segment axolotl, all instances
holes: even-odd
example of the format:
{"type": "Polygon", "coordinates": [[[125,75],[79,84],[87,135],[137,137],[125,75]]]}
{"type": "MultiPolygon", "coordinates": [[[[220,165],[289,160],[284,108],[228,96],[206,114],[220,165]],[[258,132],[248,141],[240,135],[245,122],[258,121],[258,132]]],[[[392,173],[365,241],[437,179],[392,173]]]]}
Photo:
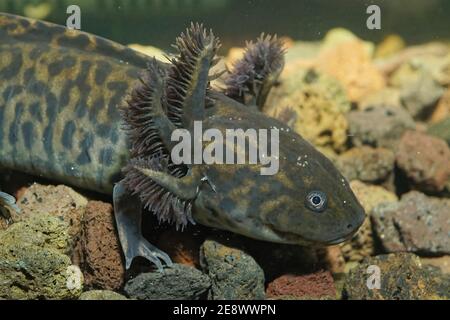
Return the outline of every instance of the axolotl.
{"type": "MultiPolygon", "coordinates": [[[[284,66],[284,49],[281,41],[273,36],[262,36],[255,41],[248,43],[243,57],[223,75],[210,72],[218,61],[219,39],[201,25],[193,24],[175,40],[175,54],[167,56],[168,62],[164,63],[103,38],[49,23],[0,13],[0,168],[17,170],[97,192],[112,194],[118,232],[128,269],[136,256],[145,257],[159,268],[172,263],[170,257],[147,241],[141,234],[142,212],[153,212],[158,218],[182,228],[192,222],[233,232],[250,238],[279,243],[316,246],[337,244],[351,238],[364,221],[365,213],[345,179],[330,161],[303,138],[285,125],[261,112],[271,88],[275,85],[284,66]],[[175,163],[170,155],[175,145],[171,134],[178,129],[192,130],[196,121],[201,121],[204,129],[216,129],[224,134],[229,129],[279,129],[278,172],[272,175],[262,175],[260,163],[227,164],[223,163],[175,163]],[[210,82],[220,75],[223,87],[214,88],[210,82]]],[[[10,196],[0,192],[0,205],[14,207],[10,196]]],[[[236,157],[243,150],[235,148],[236,157]]]]}

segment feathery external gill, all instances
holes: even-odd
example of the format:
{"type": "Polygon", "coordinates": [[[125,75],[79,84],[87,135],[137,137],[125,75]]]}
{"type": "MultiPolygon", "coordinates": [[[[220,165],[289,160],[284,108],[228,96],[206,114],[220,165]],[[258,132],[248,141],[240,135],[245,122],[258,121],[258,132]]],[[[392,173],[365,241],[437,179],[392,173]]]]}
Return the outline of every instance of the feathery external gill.
{"type": "Polygon", "coordinates": [[[284,66],[284,59],[285,49],[282,41],[275,36],[267,35],[267,37],[262,33],[255,43],[251,41],[246,43],[245,55],[235,63],[225,80],[226,89],[224,93],[228,96],[243,103],[257,105],[260,109],[264,104],[270,89],[276,81],[284,66]]]}
{"type": "MultiPolygon", "coordinates": [[[[200,89],[200,94],[205,94],[203,89],[208,90],[209,87],[208,76],[209,69],[219,61],[219,58],[215,57],[217,51],[220,47],[220,42],[214,35],[211,30],[207,31],[202,24],[192,23],[188,29],[177,38],[173,46],[177,51],[177,55],[169,60],[173,66],[169,67],[166,92],[167,106],[167,113],[170,120],[178,127],[183,127],[183,114],[190,112],[194,109],[191,105],[192,101],[187,101],[188,98],[196,98],[195,89],[200,89]],[[205,88],[198,88],[200,84],[205,88]]],[[[200,102],[205,104],[205,101],[200,102]]]]}
{"type": "Polygon", "coordinates": [[[186,175],[188,168],[185,164],[177,165],[173,164],[170,158],[170,149],[162,137],[166,135],[161,132],[161,124],[156,117],[162,114],[168,118],[170,123],[179,128],[187,126],[196,117],[192,112],[195,104],[205,104],[205,96],[209,86],[208,79],[209,70],[217,61],[215,56],[219,46],[218,39],[199,24],[192,24],[189,28],[176,39],[175,47],[178,52],[176,56],[170,59],[170,64],[167,69],[160,63],[155,60],[151,61],[139,82],[131,92],[127,107],[123,108],[122,115],[131,145],[131,159],[124,169],[125,176],[124,183],[127,188],[135,194],[139,194],[145,208],[155,213],[160,220],[176,224],[177,228],[186,226],[189,221],[193,222],[191,215],[192,199],[182,199],[170,191],[155,182],[145,174],[146,170],[165,172],[175,177],[180,178],[186,175]]]}

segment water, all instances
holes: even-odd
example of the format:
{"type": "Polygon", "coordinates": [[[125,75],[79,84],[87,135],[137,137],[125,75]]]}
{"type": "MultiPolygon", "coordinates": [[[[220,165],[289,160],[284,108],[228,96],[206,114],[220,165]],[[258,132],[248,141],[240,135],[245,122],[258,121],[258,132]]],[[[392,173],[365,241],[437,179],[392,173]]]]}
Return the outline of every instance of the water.
{"type": "Polygon", "coordinates": [[[375,1],[353,0],[330,1],[326,0],[284,0],[280,1],[260,0],[101,0],[0,0],[0,11],[33,16],[60,24],[65,24],[66,16],[65,10],[69,4],[79,5],[82,11],[82,29],[122,43],[136,43],[153,45],[167,50],[175,36],[191,21],[203,22],[220,35],[225,47],[240,45],[246,40],[254,38],[263,31],[291,37],[297,40],[320,40],[328,30],[337,26],[346,28],[363,38],[371,41],[378,42],[391,33],[400,34],[410,44],[433,40],[450,40],[450,2],[445,0],[401,0],[391,1],[385,0],[375,1]],[[382,29],[373,31],[366,28],[366,7],[371,4],[378,4],[382,11],[382,29]]]}

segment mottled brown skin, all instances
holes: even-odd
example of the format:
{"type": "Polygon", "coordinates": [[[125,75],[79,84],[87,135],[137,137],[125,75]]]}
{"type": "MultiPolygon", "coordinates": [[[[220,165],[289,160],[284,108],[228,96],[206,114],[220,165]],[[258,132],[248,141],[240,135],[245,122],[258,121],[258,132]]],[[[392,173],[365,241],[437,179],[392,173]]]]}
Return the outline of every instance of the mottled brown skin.
{"type": "MultiPolygon", "coordinates": [[[[121,128],[119,107],[148,61],[146,57],[113,42],[77,31],[69,31],[62,27],[0,13],[0,167],[19,170],[99,192],[110,193],[115,182],[120,181],[120,171],[130,156],[127,138],[121,128]]],[[[205,92],[209,69],[213,63],[212,45],[208,45],[200,52],[201,58],[192,76],[184,107],[183,126],[190,128],[193,120],[203,120],[204,129],[215,128],[222,130],[237,128],[284,128],[280,133],[280,172],[272,176],[261,176],[259,165],[194,165],[189,168],[193,174],[184,177],[187,194],[196,195],[192,199],[194,220],[202,224],[227,230],[258,239],[282,243],[305,244],[333,244],[345,240],[358,229],[364,218],[364,212],[345,180],[328,160],[297,134],[279,122],[218,92],[205,92]],[[328,197],[328,206],[322,213],[314,212],[305,207],[305,198],[311,190],[323,191],[328,197]],[[207,96],[213,103],[206,110],[201,109],[207,96]],[[208,183],[202,183],[199,178],[207,178],[208,183]]],[[[156,249],[139,237],[140,229],[136,220],[132,220],[117,209],[127,223],[118,226],[128,265],[134,256],[141,255],[156,263],[152,258],[156,249]],[[127,227],[134,228],[134,237],[127,237],[127,227]]],[[[179,183],[173,176],[161,178],[150,171],[149,177],[175,194],[179,183]]],[[[135,207],[125,201],[123,205],[131,210],[135,207]]],[[[169,132],[159,132],[167,141],[169,132]]]]}
{"type": "Polygon", "coordinates": [[[119,180],[121,168],[128,157],[126,137],[120,129],[120,119],[119,106],[142,69],[146,67],[148,58],[114,42],[77,31],[72,31],[57,25],[0,13],[0,168],[6,168],[20,170],[31,174],[43,176],[84,188],[110,194],[114,183],[119,180]]]}
{"type": "Polygon", "coordinates": [[[361,224],[364,218],[364,212],[351,190],[347,181],[334,167],[331,162],[297,134],[284,124],[279,122],[219,94],[218,99],[213,108],[207,110],[207,114],[203,123],[203,129],[214,128],[221,130],[225,137],[225,129],[279,128],[279,172],[273,176],[260,174],[261,165],[203,165],[201,170],[215,188],[215,193],[207,185],[203,185],[195,203],[199,207],[193,210],[194,220],[204,225],[224,228],[254,238],[273,242],[312,245],[313,244],[322,245],[342,242],[353,234],[361,224]],[[308,193],[314,190],[323,191],[328,197],[328,206],[324,212],[314,212],[305,207],[305,199],[308,193]]]}

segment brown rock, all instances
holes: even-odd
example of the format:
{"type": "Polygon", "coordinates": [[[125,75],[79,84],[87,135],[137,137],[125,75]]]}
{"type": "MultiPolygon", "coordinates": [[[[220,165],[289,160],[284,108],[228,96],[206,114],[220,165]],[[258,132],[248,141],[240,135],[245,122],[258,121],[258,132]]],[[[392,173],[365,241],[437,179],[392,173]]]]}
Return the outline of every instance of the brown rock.
{"type": "Polygon", "coordinates": [[[354,180],[359,180],[365,182],[380,182],[386,180],[393,171],[394,167],[395,157],[393,152],[384,148],[373,148],[366,146],[353,148],[342,154],[338,157],[337,166],[341,172],[349,181],[354,180]]]}
{"type": "Polygon", "coordinates": [[[419,188],[425,191],[442,191],[445,187],[446,183],[450,176],[450,150],[447,144],[444,140],[416,131],[406,131],[401,139],[396,154],[396,162],[399,168],[403,170],[408,178],[419,188]]]}
{"type": "Polygon", "coordinates": [[[390,203],[382,203],[373,210],[371,215],[372,221],[376,235],[379,239],[387,252],[394,252],[405,251],[429,254],[450,254],[450,226],[449,222],[450,206],[450,199],[442,199],[433,197],[429,197],[417,191],[412,191],[402,196],[400,202],[390,203]]]}
{"type": "Polygon", "coordinates": [[[368,95],[382,89],[385,85],[385,80],[383,76],[372,63],[372,58],[366,47],[365,43],[358,39],[343,41],[335,45],[326,47],[322,49],[316,62],[319,69],[329,74],[339,80],[346,89],[349,99],[356,102],[359,101],[368,95]]]}
{"type": "Polygon", "coordinates": [[[346,261],[355,261],[359,262],[368,256],[374,255],[376,250],[373,237],[372,226],[370,219],[370,216],[372,209],[381,203],[388,202],[394,202],[398,201],[397,196],[393,193],[386,190],[380,186],[369,185],[356,180],[350,182],[350,185],[358,200],[361,204],[366,212],[367,216],[363,224],[358,231],[358,232],[351,240],[340,245],[341,247],[342,253],[346,261]]]}
{"type": "Polygon", "coordinates": [[[85,216],[83,222],[83,235],[81,243],[82,257],[82,263],[81,264],[87,286],[94,288],[112,290],[116,290],[122,287],[124,280],[125,269],[122,259],[120,243],[115,229],[113,211],[111,204],[98,201],[90,201],[87,206],[85,216]]]}
{"type": "Polygon", "coordinates": [[[450,255],[444,255],[446,256],[436,257],[421,257],[421,260],[424,265],[429,265],[434,266],[440,269],[440,271],[444,274],[449,274],[450,276],[450,255]]]}
{"type": "Polygon", "coordinates": [[[398,141],[406,130],[415,128],[415,123],[411,116],[403,109],[395,106],[385,105],[374,105],[361,110],[355,110],[348,113],[347,118],[349,125],[349,131],[352,143],[356,146],[368,145],[387,148],[395,150],[398,141]]]}
{"type": "Polygon", "coordinates": [[[302,275],[295,275],[291,274],[283,275],[277,278],[267,285],[266,295],[268,298],[287,297],[295,297],[298,299],[336,299],[336,291],[331,273],[328,271],[321,270],[314,273],[302,275]]]}

